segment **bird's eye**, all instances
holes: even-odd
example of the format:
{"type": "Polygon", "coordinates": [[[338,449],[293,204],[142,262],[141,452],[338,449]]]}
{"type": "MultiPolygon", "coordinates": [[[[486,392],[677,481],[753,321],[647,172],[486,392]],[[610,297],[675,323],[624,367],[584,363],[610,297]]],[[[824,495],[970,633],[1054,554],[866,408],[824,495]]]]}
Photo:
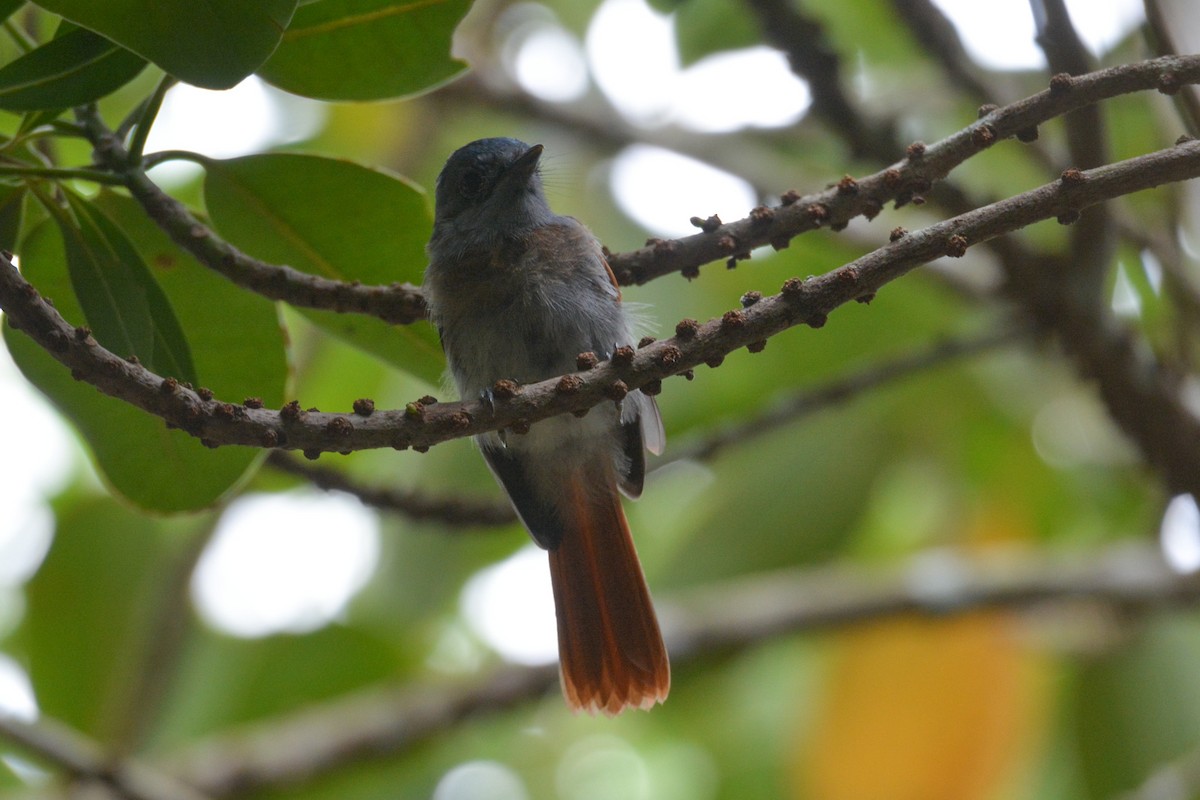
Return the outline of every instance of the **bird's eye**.
{"type": "Polygon", "coordinates": [[[465,173],[460,180],[459,188],[463,196],[469,198],[474,198],[480,194],[484,185],[484,179],[482,174],[476,170],[472,170],[465,173]]]}

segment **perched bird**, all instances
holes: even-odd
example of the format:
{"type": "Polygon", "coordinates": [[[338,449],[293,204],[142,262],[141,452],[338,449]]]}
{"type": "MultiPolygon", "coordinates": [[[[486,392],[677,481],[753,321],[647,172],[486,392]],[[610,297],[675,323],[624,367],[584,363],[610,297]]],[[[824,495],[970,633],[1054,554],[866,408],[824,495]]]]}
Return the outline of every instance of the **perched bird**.
{"type": "MultiPolygon", "coordinates": [[[[591,351],[602,358],[635,341],[617,283],[593,234],[576,219],[552,213],[545,198],[538,166],[544,148],[505,137],[474,141],[451,154],[437,180],[435,219],[424,282],[425,296],[461,397],[492,399],[492,387],[501,379],[530,383],[576,371],[578,354],[591,351]]],[[[486,461],[536,543],[548,551],[557,619],[562,689],[572,709],[615,714],[629,707],[649,708],[667,697],[670,680],[667,654],[618,493],[637,498],[643,488],[646,449],[660,453],[665,439],[654,399],[634,390],[619,404],[601,404],[582,417],[565,415],[538,422],[525,434],[486,434],[475,439],[486,461]]]]}

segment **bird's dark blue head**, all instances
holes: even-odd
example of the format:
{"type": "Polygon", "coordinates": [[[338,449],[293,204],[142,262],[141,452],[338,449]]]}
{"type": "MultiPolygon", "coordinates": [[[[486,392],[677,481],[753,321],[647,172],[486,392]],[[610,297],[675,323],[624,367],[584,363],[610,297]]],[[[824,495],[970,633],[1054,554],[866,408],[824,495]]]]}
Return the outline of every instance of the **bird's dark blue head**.
{"type": "Polygon", "coordinates": [[[538,170],[539,161],[543,149],[541,145],[529,145],[513,138],[489,138],[475,141],[459,149],[450,156],[437,179],[435,225],[443,226],[449,224],[458,229],[485,228],[497,231],[541,223],[551,213],[546,203],[538,170]]]}

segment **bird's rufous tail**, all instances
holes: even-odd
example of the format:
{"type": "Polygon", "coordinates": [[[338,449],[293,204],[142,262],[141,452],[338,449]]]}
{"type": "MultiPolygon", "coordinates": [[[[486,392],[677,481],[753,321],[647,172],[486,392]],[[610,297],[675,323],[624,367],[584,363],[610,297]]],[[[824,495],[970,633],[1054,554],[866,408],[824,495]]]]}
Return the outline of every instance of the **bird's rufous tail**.
{"type": "Polygon", "coordinates": [[[668,658],[650,597],[613,478],[575,474],[560,505],[567,517],[561,542],[548,553],[556,608],[562,685],[567,704],[574,709],[613,715],[631,706],[646,709],[666,699],[671,684],[668,658]]]}

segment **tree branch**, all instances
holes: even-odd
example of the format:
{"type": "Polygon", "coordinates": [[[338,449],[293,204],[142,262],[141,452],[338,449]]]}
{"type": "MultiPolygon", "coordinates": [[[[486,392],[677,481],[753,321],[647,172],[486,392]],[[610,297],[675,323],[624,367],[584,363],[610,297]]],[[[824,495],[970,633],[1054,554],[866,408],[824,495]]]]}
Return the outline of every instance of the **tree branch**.
{"type": "Polygon", "coordinates": [[[162,761],[161,767],[199,786],[215,798],[246,794],[267,787],[296,787],[354,762],[400,755],[462,723],[515,708],[550,691],[559,678],[555,667],[526,668],[506,666],[468,683],[427,682],[404,687],[368,689],[273,720],[245,727],[241,731],[192,746],[162,761]]]}
{"type": "Polygon", "coordinates": [[[949,81],[977,100],[994,101],[999,98],[993,87],[988,84],[977,64],[968,55],[953,23],[932,0],[892,0],[892,5],[917,42],[938,61],[949,81]]]}
{"type": "MultiPolygon", "coordinates": [[[[402,410],[376,412],[369,415],[304,412],[296,402],[278,411],[220,402],[118,357],[97,344],[86,330],[72,328],[10,265],[0,260],[0,304],[12,321],[73,372],[74,376],[159,417],[212,445],[230,444],[302,450],[309,454],[387,447],[426,447],[451,439],[506,428],[519,432],[532,423],[565,412],[579,412],[636,388],[657,393],[660,380],[704,364],[716,365],[730,352],[749,345],[755,349],[772,336],[801,323],[820,328],[831,311],[853,300],[867,301],[881,287],[936,257],[962,255],[968,247],[1043,220],[1058,217],[1067,220],[1080,209],[1135,191],[1200,176],[1200,142],[1187,141],[1170,148],[1082,173],[907,234],[896,230],[891,243],[821,277],[787,280],[780,293],[702,324],[687,319],[677,325],[677,336],[633,349],[619,347],[614,359],[573,375],[520,387],[513,397],[502,397],[492,406],[478,401],[442,404],[416,401],[402,410]]],[[[1181,442],[1195,442],[1200,425],[1172,389],[1167,403],[1180,412],[1171,418],[1181,442]]],[[[1200,488],[1200,461],[1189,480],[1200,488]]],[[[1200,460],[1200,448],[1194,448],[1189,460],[1200,460]]]]}
{"type": "Polygon", "coordinates": [[[728,258],[768,244],[780,248],[797,235],[823,226],[839,227],[860,214],[872,219],[887,201],[902,203],[925,193],[960,164],[1000,140],[1026,134],[1048,120],[1107,98],[1144,90],[1172,90],[1180,84],[1200,82],[1200,55],[1181,57],[1169,57],[1114,67],[1056,83],[1055,87],[990,112],[975,123],[934,144],[912,146],[908,157],[881,171],[811,195],[787,198],[784,205],[678,240],[654,242],[639,250],[610,256],[609,262],[622,284],[640,284],[675,271],[691,276],[703,264],[728,258]]]}
{"type": "MultiPolygon", "coordinates": [[[[940,551],[922,555],[901,568],[869,571],[839,567],[787,571],[735,581],[715,589],[700,590],[660,603],[660,614],[674,665],[680,665],[752,647],[780,636],[916,614],[938,619],[985,609],[1035,612],[1049,603],[1093,603],[1140,614],[1200,604],[1200,576],[1173,573],[1153,547],[1127,545],[1099,554],[1075,554],[1050,560],[1039,558],[972,558],[940,551]]],[[[440,681],[403,689],[379,688],[360,692],[193,746],[167,759],[161,766],[218,798],[265,788],[292,787],[363,759],[401,756],[463,721],[510,710],[553,690],[557,675],[553,668],[502,667],[480,680],[454,685],[440,681]]]]}
{"type": "Polygon", "coordinates": [[[733,424],[690,445],[672,450],[667,463],[685,459],[710,460],[729,447],[771,432],[882,386],[911,376],[918,372],[944,365],[954,360],[978,354],[1016,341],[1027,334],[1014,326],[1007,326],[974,337],[948,340],[930,346],[920,351],[860,370],[812,389],[794,393],[770,409],[752,418],[733,424]]]}
{"type": "Polygon", "coordinates": [[[518,520],[509,503],[459,497],[432,497],[415,490],[402,491],[358,484],[338,470],[304,463],[278,452],[272,452],[266,461],[274,469],[305,479],[324,491],[340,491],[353,495],[366,504],[386,512],[398,513],[417,521],[433,520],[454,527],[478,526],[485,527],[513,524],[518,520]]]}
{"type": "MultiPolygon", "coordinates": [[[[1146,0],[1144,4],[1150,36],[1150,45],[1161,54],[1176,54],[1191,49],[1181,45],[1188,39],[1188,32],[1195,30],[1194,20],[1198,18],[1193,7],[1177,4],[1172,6],[1170,0],[1146,0]]],[[[1181,115],[1188,125],[1189,132],[1195,136],[1200,136],[1200,92],[1193,86],[1182,90],[1178,99],[1180,104],[1181,115]]]]}
{"type": "MultiPolygon", "coordinates": [[[[680,460],[709,460],[728,448],[751,440],[876,388],[952,361],[1014,342],[1025,334],[1015,327],[1008,326],[975,337],[942,341],[918,352],[876,365],[812,389],[795,393],[767,411],[672,451],[670,457],[656,464],[655,469],[680,460]]],[[[418,521],[434,520],[451,527],[509,525],[517,520],[508,503],[456,496],[430,496],[414,490],[403,491],[359,484],[339,470],[305,463],[276,451],[266,461],[273,468],[306,480],[322,490],[344,492],[381,511],[396,513],[418,521]]]]}
{"type": "MultiPolygon", "coordinates": [[[[1098,206],[1082,212],[1070,235],[1071,259],[1064,264],[1074,291],[1090,296],[1094,303],[1101,302],[1105,276],[1116,249],[1115,229],[1108,207],[1098,206]]],[[[1036,38],[1056,79],[1084,74],[1090,69],[1091,59],[1070,18],[1064,0],[1029,0],[1038,30],[1036,38]]],[[[1099,105],[1089,105],[1066,114],[1063,119],[1072,166],[1082,169],[1092,168],[1107,162],[1109,149],[1105,118],[1099,105]]]]}
{"type": "Polygon", "coordinates": [[[236,284],[270,299],[286,301],[295,306],[368,314],[394,324],[408,324],[425,318],[424,301],[418,289],[408,284],[394,284],[390,286],[370,286],[328,279],[291,268],[267,263],[246,254],[222,239],[209,227],[198,220],[184,205],[161,190],[148,176],[139,162],[135,161],[120,139],[104,125],[95,109],[80,109],[77,113],[93,146],[96,162],[121,177],[123,184],[153,220],[182,248],[202,263],[236,284]]]}
{"type": "Polygon", "coordinates": [[[784,52],[794,73],[807,81],[812,97],[812,110],[846,141],[853,156],[887,162],[895,157],[898,150],[893,123],[868,120],[850,101],[843,89],[839,55],[827,44],[821,24],[800,11],[796,4],[787,0],[746,0],[757,19],[764,39],[784,52]]]}
{"type": "MultiPolygon", "coordinates": [[[[874,175],[806,196],[788,196],[781,206],[757,210],[745,219],[677,240],[658,240],[630,253],[610,254],[610,265],[622,285],[640,284],[675,271],[691,276],[705,263],[743,256],[759,246],[785,247],[792,237],[825,226],[839,227],[860,214],[873,218],[887,201],[906,202],[928,190],[961,163],[1001,139],[1013,137],[1065,113],[1114,96],[1153,89],[1172,90],[1181,84],[1200,82],[1200,55],[1169,56],[1092,73],[992,112],[974,124],[933,145],[916,147],[909,157],[874,175]]],[[[125,177],[127,187],[147,212],[182,248],[232,281],[272,299],[283,300],[294,305],[369,314],[399,325],[424,318],[424,305],[419,289],[408,285],[388,287],[355,285],[325,279],[251,258],[218,237],[180,203],[161,191],[137,164],[132,164],[123,145],[92,112],[82,118],[99,163],[125,177]]]]}
{"type": "Polygon", "coordinates": [[[129,800],[204,800],[205,794],[164,772],[157,771],[131,760],[114,761],[106,755],[100,745],[65,724],[43,716],[35,723],[0,714],[0,736],[65,771],[74,778],[105,785],[118,795],[129,800]]]}

